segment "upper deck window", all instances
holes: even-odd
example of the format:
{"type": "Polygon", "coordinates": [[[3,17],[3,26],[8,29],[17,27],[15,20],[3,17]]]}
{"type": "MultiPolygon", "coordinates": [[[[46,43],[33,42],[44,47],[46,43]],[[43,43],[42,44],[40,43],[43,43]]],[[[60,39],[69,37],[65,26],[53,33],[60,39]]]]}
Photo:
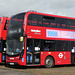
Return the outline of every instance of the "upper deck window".
{"type": "Polygon", "coordinates": [[[43,15],[35,14],[30,14],[28,17],[27,25],[28,24],[29,25],[38,26],[49,27],[53,28],[57,28],[70,29],[75,29],[75,20],[64,18],[56,17],[43,15]]]}
{"type": "Polygon", "coordinates": [[[23,36],[23,25],[25,13],[22,13],[18,14],[12,17],[10,21],[8,31],[7,36],[13,37],[12,36],[18,37],[16,36],[20,37],[22,34],[23,36]],[[16,35],[16,34],[17,34],[18,35],[16,35]]]}
{"type": "Polygon", "coordinates": [[[7,27],[9,20],[6,20],[5,27],[4,25],[4,30],[7,30],[7,27]]]}
{"type": "Polygon", "coordinates": [[[68,21],[69,29],[75,29],[75,20],[69,19],[68,21]]]}
{"type": "Polygon", "coordinates": [[[10,21],[9,27],[12,26],[18,26],[22,25],[23,27],[24,17],[25,13],[20,13],[22,14],[18,14],[12,17],[12,19],[10,21]]]}
{"type": "Polygon", "coordinates": [[[55,17],[45,16],[43,16],[43,26],[48,27],[56,27],[55,17]]]}
{"type": "Polygon", "coordinates": [[[41,15],[31,14],[28,16],[28,25],[41,26],[42,24],[42,16],[41,15]]]}
{"type": "Polygon", "coordinates": [[[57,28],[65,28],[66,30],[67,26],[67,19],[63,18],[56,18],[57,28]]]}

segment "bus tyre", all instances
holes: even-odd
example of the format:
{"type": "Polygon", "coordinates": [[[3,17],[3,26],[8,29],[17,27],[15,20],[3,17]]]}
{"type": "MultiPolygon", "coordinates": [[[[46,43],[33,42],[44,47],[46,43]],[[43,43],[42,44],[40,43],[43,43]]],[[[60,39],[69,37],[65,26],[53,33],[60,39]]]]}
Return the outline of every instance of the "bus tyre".
{"type": "Polygon", "coordinates": [[[45,66],[46,68],[50,68],[54,66],[54,61],[52,57],[48,56],[45,60],[45,66]]]}

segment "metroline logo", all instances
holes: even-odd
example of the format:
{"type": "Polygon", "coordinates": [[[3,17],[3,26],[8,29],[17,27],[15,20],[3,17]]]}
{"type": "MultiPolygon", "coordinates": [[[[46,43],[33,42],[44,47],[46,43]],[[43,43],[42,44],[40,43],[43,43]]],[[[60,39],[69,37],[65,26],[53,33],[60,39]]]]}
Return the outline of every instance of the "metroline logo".
{"type": "Polygon", "coordinates": [[[41,32],[41,30],[40,30],[36,29],[38,30],[32,29],[31,28],[31,32],[41,32]]]}

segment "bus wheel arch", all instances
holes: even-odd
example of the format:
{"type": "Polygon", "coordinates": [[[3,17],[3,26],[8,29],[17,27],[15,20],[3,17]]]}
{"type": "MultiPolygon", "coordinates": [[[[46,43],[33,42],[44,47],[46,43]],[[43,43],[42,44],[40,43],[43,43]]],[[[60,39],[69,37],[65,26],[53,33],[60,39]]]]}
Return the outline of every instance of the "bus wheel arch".
{"type": "Polygon", "coordinates": [[[50,55],[46,57],[45,60],[45,64],[44,64],[46,68],[50,68],[54,66],[55,64],[55,60],[53,56],[50,55]]]}

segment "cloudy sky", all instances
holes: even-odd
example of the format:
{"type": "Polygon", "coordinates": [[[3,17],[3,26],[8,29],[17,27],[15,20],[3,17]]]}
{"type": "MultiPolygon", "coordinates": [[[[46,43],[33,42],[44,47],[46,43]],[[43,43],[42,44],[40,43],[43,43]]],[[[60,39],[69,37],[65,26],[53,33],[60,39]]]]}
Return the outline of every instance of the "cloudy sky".
{"type": "Polygon", "coordinates": [[[6,16],[11,17],[13,15],[17,13],[24,12],[29,10],[33,10],[44,13],[53,14],[57,15],[61,15],[64,16],[62,15],[70,17],[75,17],[75,0],[0,0],[0,16],[6,16]]]}

